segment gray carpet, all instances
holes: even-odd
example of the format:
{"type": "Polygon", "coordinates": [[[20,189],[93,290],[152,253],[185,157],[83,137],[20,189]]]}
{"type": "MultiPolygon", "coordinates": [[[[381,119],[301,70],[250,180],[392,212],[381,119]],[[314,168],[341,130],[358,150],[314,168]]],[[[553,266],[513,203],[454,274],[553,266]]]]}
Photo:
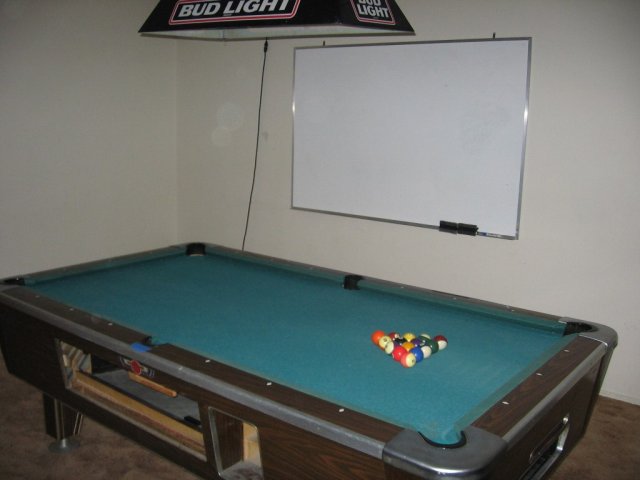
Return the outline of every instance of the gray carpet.
{"type": "MultiPolygon", "coordinates": [[[[188,472],[90,420],[86,420],[80,436],[81,447],[68,454],[51,454],[47,448],[51,440],[44,432],[40,393],[25,383],[9,375],[0,356],[0,479],[61,479],[78,478],[90,480],[188,480],[198,478],[188,472]]],[[[640,476],[640,406],[601,397],[598,403],[587,434],[573,452],[553,475],[553,480],[593,480],[597,479],[620,480],[637,480],[640,476]]]]}

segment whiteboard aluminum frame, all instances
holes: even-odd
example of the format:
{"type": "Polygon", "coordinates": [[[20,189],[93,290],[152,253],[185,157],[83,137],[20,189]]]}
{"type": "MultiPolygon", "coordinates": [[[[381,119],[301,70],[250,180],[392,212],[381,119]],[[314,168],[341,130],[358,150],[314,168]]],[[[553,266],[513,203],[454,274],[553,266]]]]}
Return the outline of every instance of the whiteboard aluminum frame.
{"type": "Polygon", "coordinates": [[[431,229],[439,229],[439,225],[366,215],[361,215],[344,212],[303,207],[294,205],[295,154],[296,100],[296,54],[298,50],[319,50],[329,48],[333,49],[361,47],[393,46],[437,44],[507,42],[522,41],[527,42],[526,83],[523,110],[523,129],[521,154],[519,168],[520,172],[518,182],[518,199],[516,208],[515,235],[500,234],[481,230],[481,225],[477,235],[479,236],[512,240],[519,239],[522,201],[529,110],[531,73],[532,43],[532,37],[505,37],[503,38],[486,38],[407,42],[366,43],[358,44],[349,44],[296,47],[294,49],[294,59],[292,105],[292,146],[291,197],[290,209],[342,216],[347,217],[431,229]]]}

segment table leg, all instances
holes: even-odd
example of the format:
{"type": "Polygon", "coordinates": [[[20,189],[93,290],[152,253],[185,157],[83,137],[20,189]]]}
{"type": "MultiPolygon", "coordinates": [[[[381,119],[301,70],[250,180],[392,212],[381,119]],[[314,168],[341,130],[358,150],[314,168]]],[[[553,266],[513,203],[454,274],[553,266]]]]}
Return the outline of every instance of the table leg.
{"type": "Polygon", "coordinates": [[[57,439],[49,445],[49,450],[54,453],[65,453],[79,446],[79,441],[74,437],[79,434],[82,425],[83,415],[77,411],[69,407],[58,400],[43,393],[43,403],[45,418],[45,423],[46,433],[57,439]]]}

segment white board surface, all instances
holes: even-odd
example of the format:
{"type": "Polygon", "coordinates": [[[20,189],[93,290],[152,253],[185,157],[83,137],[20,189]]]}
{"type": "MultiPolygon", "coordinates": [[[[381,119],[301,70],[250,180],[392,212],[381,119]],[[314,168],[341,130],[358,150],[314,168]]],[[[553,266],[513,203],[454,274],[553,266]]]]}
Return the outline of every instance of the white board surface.
{"type": "Polygon", "coordinates": [[[427,226],[438,226],[441,221],[477,225],[481,234],[517,239],[526,127],[531,39],[511,39],[303,48],[295,50],[293,175],[292,206],[297,208],[427,226]]]}

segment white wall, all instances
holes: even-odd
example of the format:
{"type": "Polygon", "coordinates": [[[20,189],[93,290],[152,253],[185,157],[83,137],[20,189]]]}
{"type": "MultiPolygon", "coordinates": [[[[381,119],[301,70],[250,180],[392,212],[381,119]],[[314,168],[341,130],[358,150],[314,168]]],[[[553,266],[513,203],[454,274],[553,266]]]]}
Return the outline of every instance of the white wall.
{"type": "MultiPolygon", "coordinates": [[[[417,31],[416,40],[437,40],[501,36],[533,36],[530,110],[520,240],[514,241],[448,235],[427,229],[291,210],[291,171],[293,47],[322,44],[322,39],[272,40],[267,57],[256,186],[246,245],[248,250],[551,313],[604,323],[616,328],[622,338],[604,386],[604,394],[640,403],[640,349],[640,297],[637,292],[640,281],[640,191],[635,184],[640,176],[640,55],[640,3],[635,0],[397,0],[417,31]]],[[[142,38],[136,32],[157,1],[153,0],[0,0],[0,277],[189,240],[209,241],[239,248],[242,243],[254,161],[263,41],[225,43],[142,38]]],[[[326,39],[329,44],[372,40],[326,39]]]]}
{"type": "MultiPolygon", "coordinates": [[[[184,241],[205,240],[236,247],[241,245],[251,187],[258,121],[257,105],[259,97],[263,42],[227,42],[185,41],[178,44],[178,113],[177,118],[178,140],[179,230],[184,241]]],[[[289,104],[288,97],[280,97],[280,103],[289,104]]]]}
{"type": "Polygon", "coordinates": [[[137,33],[156,1],[98,0],[1,0],[0,5],[0,276],[6,276],[144,249],[175,242],[177,238],[175,108],[175,42],[140,37],[137,33]]]}
{"type": "MultiPolygon", "coordinates": [[[[415,40],[435,40],[517,36],[533,36],[530,108],[520,239],[515,241],[447,235],[431,230],[301,211],[290,210],[291,172],[293,47],[321,44],[323,39],[271,40],[267,58],[257,177],[246,246],[248,250],[555,314],[608,324],[618,330],[621,340],[603,389],[607,395],[640,403],[640,376],[629,372],[628,365],[639,365],[640,257],[640,191],[635,184],[640,176],[640,92],[640,1],[548,0],[397,0],[417,32],[415,40]]],[[[241,247],[253,167],[262,41],[235,43],[181,42],[178,47],[179,229],[182,240],[199,239],[235,247],[241,247]]],[[[328,44],[343,43],[351,40],[326,39],[328,44]]]]}

